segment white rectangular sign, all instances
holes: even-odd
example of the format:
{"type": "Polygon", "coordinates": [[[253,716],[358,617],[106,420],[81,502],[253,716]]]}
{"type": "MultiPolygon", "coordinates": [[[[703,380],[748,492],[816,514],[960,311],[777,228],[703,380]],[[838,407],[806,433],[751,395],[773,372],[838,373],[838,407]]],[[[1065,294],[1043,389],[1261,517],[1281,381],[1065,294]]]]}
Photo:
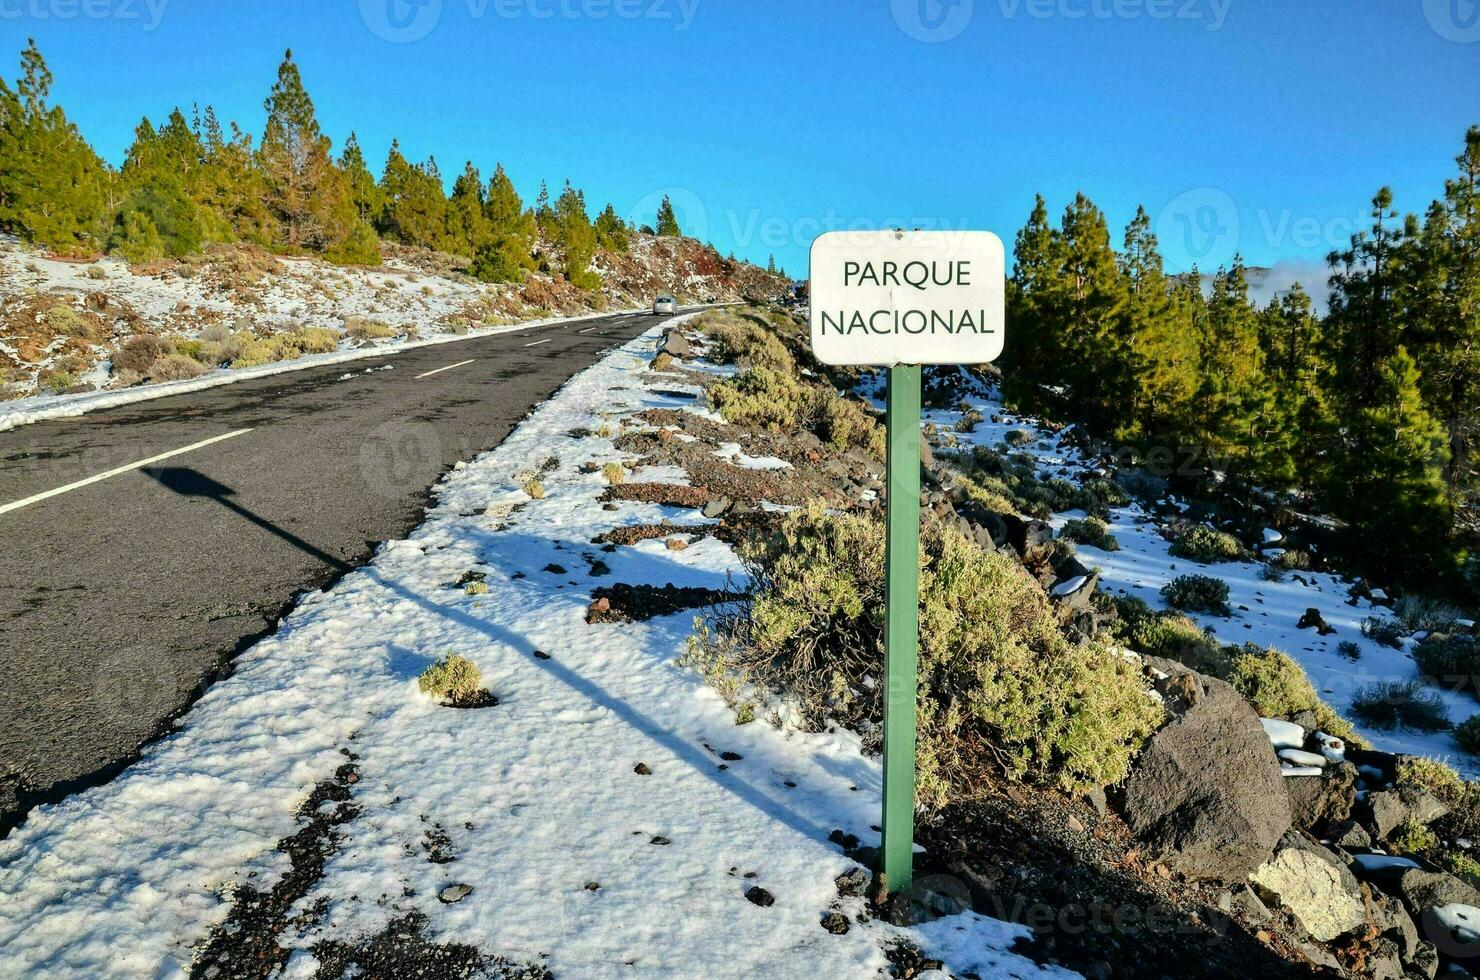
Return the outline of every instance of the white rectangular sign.
{"type": "Polygon", "coordinates": [[[810,267],[810,321],[813,350],[820,362],[836,365],[967,364],[990,362],[1001,354],[1004,342],[1005,251],[1000,238],[987,231],[838,231],[821,234],[812,244],[810,267]]]}

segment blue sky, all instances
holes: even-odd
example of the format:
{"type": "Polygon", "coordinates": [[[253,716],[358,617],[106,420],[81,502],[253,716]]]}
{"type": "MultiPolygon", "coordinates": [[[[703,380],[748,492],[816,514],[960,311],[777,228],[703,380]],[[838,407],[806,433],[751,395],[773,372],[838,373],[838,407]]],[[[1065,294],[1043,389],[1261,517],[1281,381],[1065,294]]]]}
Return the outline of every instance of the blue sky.
{"type": "Polygon", "coordinates": [[[1081,189],[1106,210],[1116,237],[1139,203],[1155,218],[1171,268],[1213,267],[1239,249],[1250,263],[1309,269],[1349,235],[1377,186],[1392,184],[1400,209],[1421,211],[1451,173],[1466,127],[1480,120],[1480,11],[1467,0],[1050,0],[789,0],[297,0],[0,0],[1,75],[14,78],[14,53],[34,34],[57,77],[54,95],[108,160],[119,161],[139,118],[198,101],[260,133],[263,100],[285,47],[292,46],[326,131],[339,143],[354,128],[377,171],[394,136],[412,159],[434,154],[449,182],[470,157],[488,174],[500,160],[527,197],[568,177],[585,190],[593,211],[610,200],[626,216],[649,222],[661,193],[671,193],[686,229],[756,262],[772,254],[793,274],[804,274],[809,240],[828,227],[982,227],[1010,241],[1040,191],[1056,214],[1081,189]]]}

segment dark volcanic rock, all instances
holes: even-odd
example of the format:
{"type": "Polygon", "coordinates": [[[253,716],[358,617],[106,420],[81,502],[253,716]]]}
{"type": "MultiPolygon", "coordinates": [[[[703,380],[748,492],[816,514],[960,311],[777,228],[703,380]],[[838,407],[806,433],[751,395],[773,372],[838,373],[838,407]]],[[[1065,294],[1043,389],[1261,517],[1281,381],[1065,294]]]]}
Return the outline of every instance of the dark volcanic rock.
{"type": "Polygon", "coordinates": [[[1313,831],[1347,820],[1355,800],[1357,768],[1347,763],[1328,767],[1324,776],[1287,777],[1284,784],[1290,799],[1293,823],[1298,827],[1313,831]]]}
{"type": "Polygon", "coordinates": [[[1290,804],[1278,760],[1254,710],[1232,686],[1168,661],[1147,659],[1181,688],[1175,717],[1146,743],[1124,785],[1123,808],[1127,823],[1152,856],[1190,878],[1241,881],[1264,862],[1291,824],[1290,804]]]}

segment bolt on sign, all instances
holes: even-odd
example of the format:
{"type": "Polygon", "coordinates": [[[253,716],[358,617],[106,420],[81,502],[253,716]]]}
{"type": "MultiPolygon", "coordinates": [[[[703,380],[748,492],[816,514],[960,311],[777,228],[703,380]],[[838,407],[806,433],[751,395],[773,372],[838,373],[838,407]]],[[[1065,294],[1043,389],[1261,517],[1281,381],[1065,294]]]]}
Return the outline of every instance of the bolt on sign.
{"type": "Polygon", "coordinates": [[[918,596],[921,364],[983,364],[996,358],[1003,350],[1005,315],[1005,250],[996,234],[976,231],[870,231],[825,233],[812,243],[810,267],[810,328],[814,353],[821,362],[834,365],[874,365],[888,368],[886,420],[887,441],[886,642],[881,873],[885,888],[892,894],[909,888],[912,882],[918,641],[918,596]]]}

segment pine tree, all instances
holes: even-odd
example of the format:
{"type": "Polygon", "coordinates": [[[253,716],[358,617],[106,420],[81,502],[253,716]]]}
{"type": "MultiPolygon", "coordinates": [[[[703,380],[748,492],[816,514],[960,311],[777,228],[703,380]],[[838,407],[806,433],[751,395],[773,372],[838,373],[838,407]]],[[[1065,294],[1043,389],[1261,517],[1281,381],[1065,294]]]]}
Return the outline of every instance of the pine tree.
{"type": "Polygon", "coordinates": [[[1196,388],[1193,364],[1195,357],[1191,334],[1178,318],[1171,286],[1164,272],[1163,260],[1146,211],[1140,207],[1126,230],[1119,266],[1126,292],[1123,320],[1130,398],[1119,436],[1129,439],[1160,439],[1172,434],[1196,388]]]}
{"type": "Polygon", "coordinates": [[[556,232],[555,212],[551,205],[547,183],[542,180],[534,209],[534,213],[541,235],[552,238],[556,232]]]}
{"type": "Polygon", "coordinates": [[[1450,523],[1443,474],[1448,455],[1443,427],[1423,408],[1416,363],[1400,345],[1375,372],[1371,404],[1360,409],[1349,423],[1367,433],[1364,452],[1339,455],[1334,473],[1336,487],[1328,498],[1333,510],[1358,530],[1348,540],[1373,568],[1393,580],[1422,581],[1451,570],[1447,539],[1450,523]]]}
{"type": "Polygon", "coordinates": [[[257,160],[266,180],[268,204],[278,223],[276,245],[291,252],[307,249],[326,251],[342,244],[351,234],[356,217],[346,184],[330,157],[330,141],[320,130],[313,106],[289,49],[280,65],[275,85],[265,102],[267,121],[257,160]]]}
{"type": "Polygon", "coordinates": [[[674,208],[669,197],[665,195],[657,212],[656,225],[656,232],[657,236],[677,237],[682,235],[674,208]]]}
{"type": "Polygon", "coordinates": [[[435,249],[442,246],[446,237],[446,199],[434,157],[419,165],[411,165],[400,152],[398,144],[393,141],[380,186],[384,203],[381,218],[377,225],[382,235],[406,245],[435,249]]]}
{"type": "Polygon", "coordinates": [[[594,223],[594,228],[598,247],[610,252],[623,253],[629,250],[630,242],[630,229],[616,213],[612,204],[608,203],[594,223]]]}
{"type": "Polygon", "coordinates": [[[583,195],[567,181],[554,209],[553,223],[556,230],[555,240],[565,254],[565,277],[579,288],[592,289],[600,287],[601,279],[588,267],[596,252],[596,236],[587,213],[583,195]]]}
{"type": "Polygon", "coordinates": [[[453,191],[448,201],[446,235],[448,248],[456,253],[472,257],[491,244],[491,229],[486,213],[483,181],[477,168],[468,160],[463,172],[454,183],[453,191]]]}
{"type": "Polygon", "coordinates": [[[1324,389],[1319,320],[1314,314],[1310,298],[1297,281],[1286,293],[1272,300],[1260,317],[1260,342],[1266,385],[1274,392],[1276,420],[1275,430],[1267,436],[1263,478],[1270,485],[1295,485],[1308,492],[1320,483],[1330,420],[1324,389]]]}
{"type": "Polygon", "coordinates": [[[1249,300],[1247,279],[1242,259],[1236,255],[1231,268],[1216,272],[1199,343],[1199,385],[1196,395],[1199,423],[1196,437],[1216,467],[1241,468],[1246,475],[1257,470],[1261,443],[1273,425],[1273,392],[1264,382],[1260,357],[1258,312],[1249,300]]]}
{"type": "Polygon", "coordinates": [[[767,272],[773,275],[777,274],[777,269],[774,254],[768,255],[767,272]]]}
{"type": "Polygon", "coordinates": [[[352,131],[341,152],[339,167],[347,182],[349,196],[361,220],[373,225],[381,213],[384,204],[381,191],[368,167],[356,134],[352,131]]]}
{"type": "Polygon", "coordinates": [[[470,272],[479,279],[492,282],[522,282],[526,270],[535,267],[531,255],[538,232],[534,214],[524,209],[522,201],[500,163],[489,182],[485,197],[485,213],[489,229],[489,241],[475,256],[470,272]]]}
{"type": "Polygon", "coordinates": [[[1047,409],[1047,386],[1056,384],[1052,367],[1058,351],[1063,348],[1059,321],[1051,313],[1064,289],[1061,255],[1063,248],[1060,236],[1050,225],[1044,199],[1038,194],[1026,225],[1017,233],[1014,250],[1014,270],[1007,289],[1007,314],[1006,345],[1001,361],[1005,393],[1011,402],[1027,410],[1047,409]]]}
{"type": "Polygon", "coordinates": [[[1072,417],[1087,419],[1101,431],[1114,432],[1122,427],[1131,396],[1132,380],[1130,376],[1127,338],[1122,328],[1126,297],[1104,216],[1086,196],[1080,193],[1065,212],[1060,233],[1063,289],[1057,292],[1050,313],[1062,326],[1063,353],[1062,378],[1068,388],[1065,407],[1072,417]]]}
{"type": "Polygon", "coordinates": [[[1432,203],[1421,230],[1416,230],[1405,253],[1400,297],[1406,333],[1422,370],[1421,381],[1426,403],[1446,427],[1449,458],[1445,476],[1451,503],[1476,530],[1480,530],[1480,520],[1473,512],[1480,504],[1473,445],[1480,436],[1480,128],[1470,127],[1461,153],[1456,159],[1460,175],[1446,181],[1444,199],[1432,203]]]}
{"type": "Polygon", "coordinates": [[[54,77],[32,39],[21,55],[21,74],[13,89],[0,77],[0,228],[68,254],[84,254],[101,249],[111,209],[108,200],[112,175],[60,108],[46,105],[54,77]]]}
{"type": "Polygon", "coordinates": [[[194,130],[177,107],[164,125],[157,131],[146,117],[135,129],[135,140],[128,152],[119,177],[124,196],[108,245],[134,262],[148,261],[166,256],[179,257],[198,251],[206,239],[228,240],[231,232],[224,219],[215,219],[214,235],[208,235],[207,220],[191,191],[200,187],[205,150],[194,130]]]}

